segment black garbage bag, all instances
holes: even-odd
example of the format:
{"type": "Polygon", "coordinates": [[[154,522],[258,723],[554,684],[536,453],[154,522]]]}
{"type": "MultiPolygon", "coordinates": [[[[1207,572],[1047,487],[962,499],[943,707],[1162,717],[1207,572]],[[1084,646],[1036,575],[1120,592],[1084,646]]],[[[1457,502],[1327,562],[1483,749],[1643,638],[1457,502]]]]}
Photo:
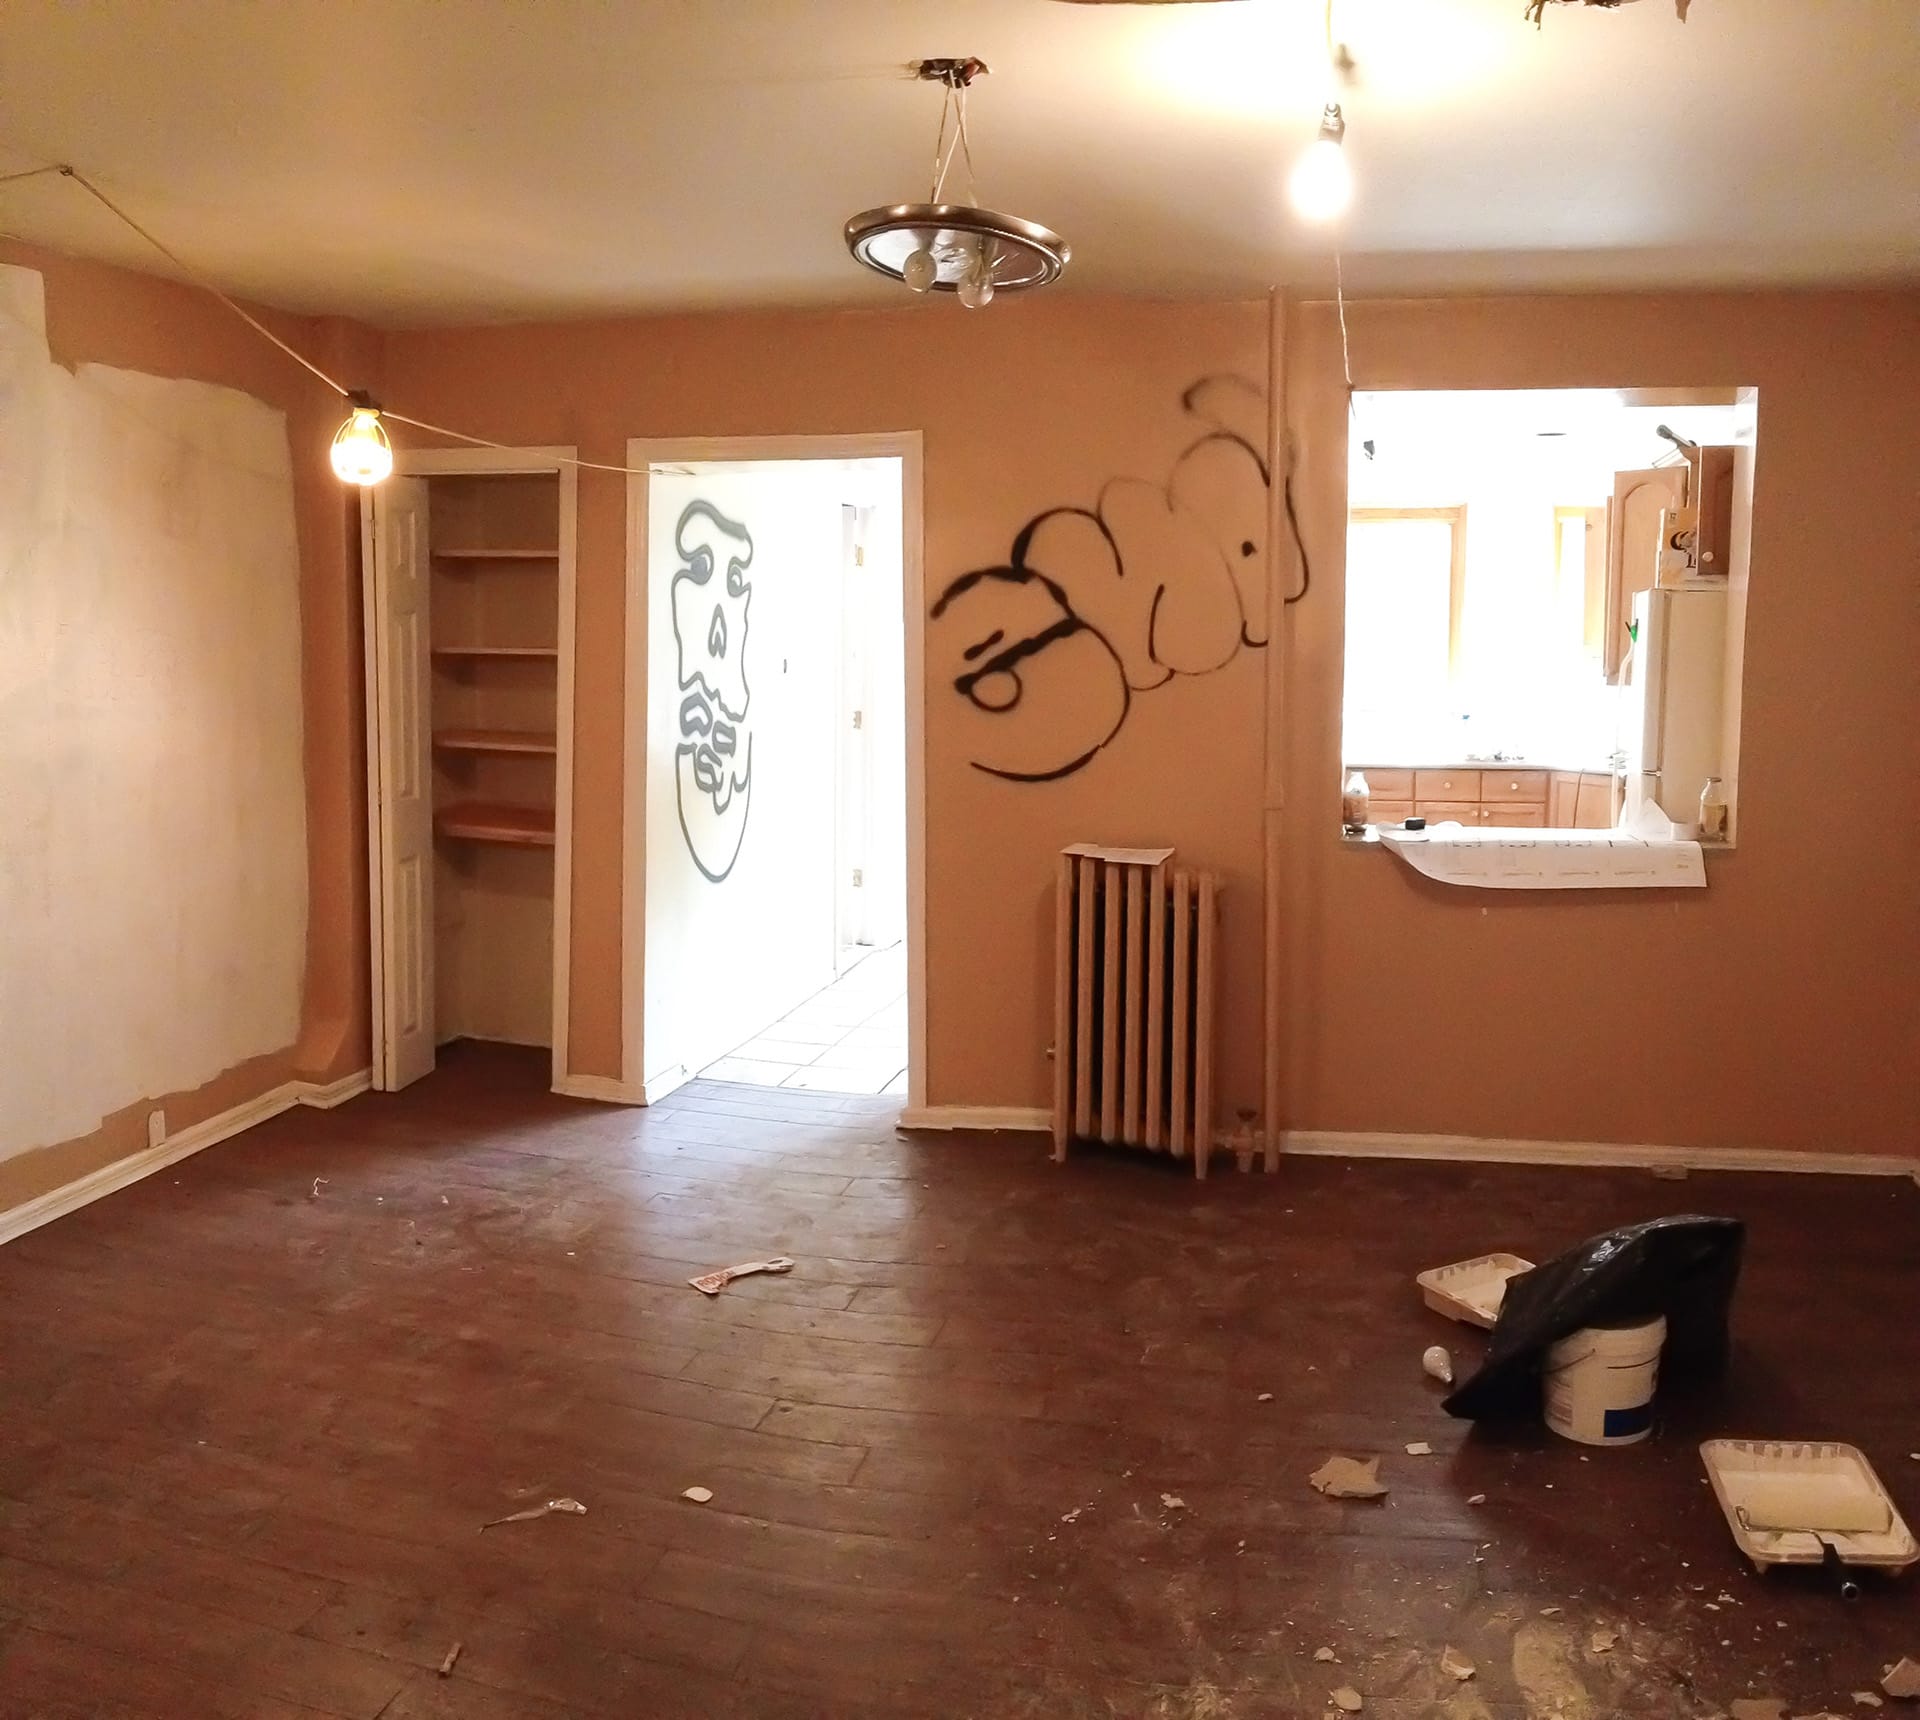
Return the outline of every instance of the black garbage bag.
{"type": "Polygon", "coordinates": [[[1677,1214],[1609,1231],[1509,1281],[1482,1367],[1444,1400],[1443,1408],[1457,1418],[1479,1420],[1537,1416],[1541,1406],[1541,1365],[1548,1346],[1584,1327],[1636,1323],[1664,1315],[1668,1326],[1661,1364],[1662,1385],[1713,1379],[1724,1370],[1729,1346],[1729,1312],[1743,1253],[1744,1223],[1730,1218],[1677,1214]]]}

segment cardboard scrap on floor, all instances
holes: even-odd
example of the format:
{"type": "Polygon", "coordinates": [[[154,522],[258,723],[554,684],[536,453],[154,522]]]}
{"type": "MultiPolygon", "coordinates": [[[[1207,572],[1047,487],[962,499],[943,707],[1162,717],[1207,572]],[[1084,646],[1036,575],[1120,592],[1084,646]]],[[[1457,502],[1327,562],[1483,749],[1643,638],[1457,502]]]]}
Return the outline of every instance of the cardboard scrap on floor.
{"type": "Polygon", "coordinates": [[[716,1296],[729,1284],[739,1278],[762,1273],[783,1274],[792,1271],[795,1265],[794,1260],[783,1256],[770,1259],[748,1262],[700,1275],[686,1280],[690,1286],[710,1297],[716,1296]]]}
{"type": "Polygon", "coordinates": [[[1314,1488],[1330,1498],[1347,1499],[1371,1499],[1383,1497],[1391,1490],[1378,1479],[1378,1458],[1359,1460],[1336,1454],[1330,1456],[1308,1479],[1314,1488]]]}
{"type": "Polygon", "coordinates": [[[683,1490],[681,1497],[695,1503],[700,1504],[711,1502],[714,1496],[711,1490],[703,1486],[691,1486],[683,1490]]]}
{"type": "Polygon", "coordinates": [[[1462,1682],[1473,1679],[1477,1670],[1476,1663],[1452,1646],[1447,1646],[1440,1659],[1440,1668],[1449,1677],[1462,1682]]]}
{"type": "Polygon", "coordinates": [[[1313,1657],[1316,1662],[1325,1663],[1334,1663],[1337,1659],[1335,1652],[1330,1646],[1322,1646],[1314,1651],[1313,1657]]]}
{"type": "Polygon", "coordinates": [[[1344,1713],[1360,1713],[1364,1706],[1364,1700],[1360,1693],[1351,1686],[1342,1686],[1330,1692],[1330,1697],[1334,1705],[1344,1713]]]}
{"type": "Polygon", "coordinates": [[[569,1497],[548,1500],[543,1503],[485,1523],[481,1527],[485,1529],[509,1523],[534,1520],[550,1514],[585,1515],[587,1508],[579,1500],[569,1497]]]}
{"type": "Polygon", "coordinates": [[[1880,1681],[1881,1689],[1888,1695],[1900,1700],[1920,1700],[1920,1662],[1904,1656],[1899,1662],[1887,1668],[1880,1681]]]}
{"type": "Polygon", "coordinates": [[[1590,1634],[1589,1645],[1590,1651],[1597,1655],[1611,1652],[1618,1641],[1620,1632],[1608,1629],[1597,1629],[1590,1634]]]}
{"type": "Polygon", "coordinates": [[[438,1675],[442,1678],[450,1677],[464,1646],[461,1641],[454,1641],[438,1668],[438,1675]]]}
{"type": "Polygon", "coordinates": [[[1731,1720],[1787,1720],[1784,1699],[1764,1697],[1735,1699],[1729,1706],[1731,1720]]]}
{"type": "Polygon", "coordinates": [[[1405,1447],[1406,1454],[1410,1456],[1427,1456],[1433,1454],[1433,1448],[1429,1442],[1424,1441],[1408,1442],[1405,1447]]]}
{"type": "Polygon", "coordinates": [[[1862,1690],[1852,1691],[1852,1701],[1859,1706],[1877,1708],[1884,1705],[1881,1697],[1873,1692],[1862,1690]]]}

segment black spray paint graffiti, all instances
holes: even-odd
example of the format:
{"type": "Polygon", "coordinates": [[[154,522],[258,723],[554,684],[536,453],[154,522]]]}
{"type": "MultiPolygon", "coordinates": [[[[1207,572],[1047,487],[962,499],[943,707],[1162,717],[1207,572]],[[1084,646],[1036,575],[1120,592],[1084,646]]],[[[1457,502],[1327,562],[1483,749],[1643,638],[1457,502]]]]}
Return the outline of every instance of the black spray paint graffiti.
{"type": "Polygon", "coordinates": [[[725,881],[738,857],[750,803],[752,735],[747,721],[751,697],[744,668],[751,586],[745,575],[754,551],[746,526],[729,520],[707,501],[696,499],[685,507],[675,527],[675,545],[682,565],[671,581],[670,602],[678,665],[680,739],[676,752],[676,788],[679,819],[689,853],[700,872],[713,883],[725,881]],[[724,576],[715,583],[715,570],[724,561],[724,576]]]}
{"type": "Polygon", "coordinates": [[[1092,508],[1065,506],[1041,512],[1017,533],[1006,563],[972,570],[950,581],[932,608],[932,647],[950,667],[954,689],[970,704],[968,744],[975,769],[1013,782],[1051,782],[1077,772],[1121,732],[1137,694],[1225,667],[1241,649],[1266,644],[1267,464],[1261,449],[1265,433],[1265,393],[1247,378],[1219,374],[1194,383],[1182,396],[1183,409],[1208,428],[1181,454],[1165,484],[1123,477],[1107,482],[1092,508]]]}

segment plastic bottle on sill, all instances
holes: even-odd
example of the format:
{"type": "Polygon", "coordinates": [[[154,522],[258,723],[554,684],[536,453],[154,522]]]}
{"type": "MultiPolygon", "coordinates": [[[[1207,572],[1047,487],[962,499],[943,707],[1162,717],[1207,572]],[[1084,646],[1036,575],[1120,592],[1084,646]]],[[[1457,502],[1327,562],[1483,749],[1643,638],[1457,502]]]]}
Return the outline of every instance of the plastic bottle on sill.
{"type": "Polygon", "coordinates": [[[1717,776],[1710,776],[1703,787],[1699,801],[1698,824],[1699,840],[1706,842],[1725,842],[1728,830],[1728,808],[1721,779],[1717,776]]]}
{"type": "Polygon", "coordinates": [[[1342,826],[1351,833],[1363,830],[1368,823],[1370,792],[1364,773],[1354,769],[1346,776],[1342,792],[1342,826]]]}

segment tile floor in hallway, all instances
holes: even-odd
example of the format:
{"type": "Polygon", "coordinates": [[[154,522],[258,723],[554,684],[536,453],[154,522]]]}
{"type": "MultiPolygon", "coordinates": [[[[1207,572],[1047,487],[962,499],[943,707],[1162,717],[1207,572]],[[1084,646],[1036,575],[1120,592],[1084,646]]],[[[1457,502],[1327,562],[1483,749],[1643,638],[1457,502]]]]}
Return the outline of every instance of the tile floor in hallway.
{"type": "Polygon", "coordinates": [[[820,992],[701,1072],[703,1079],[839,1093],[905,1095],[907,1058],[906,951],[904,942],[867,954],[820,992]]]}

